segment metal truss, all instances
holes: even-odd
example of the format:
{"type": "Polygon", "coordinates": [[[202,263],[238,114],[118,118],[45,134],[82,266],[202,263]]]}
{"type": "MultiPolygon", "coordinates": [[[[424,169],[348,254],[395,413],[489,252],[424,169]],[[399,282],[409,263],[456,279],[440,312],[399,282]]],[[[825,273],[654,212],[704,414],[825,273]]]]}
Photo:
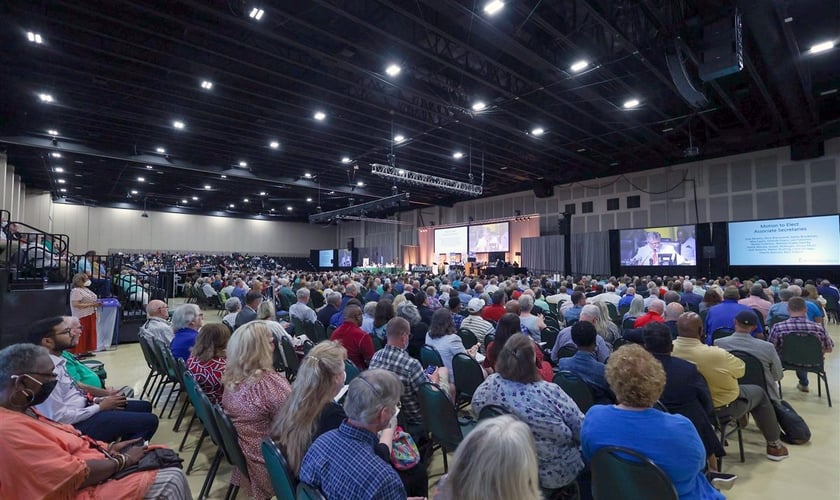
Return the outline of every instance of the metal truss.
{"type": "Polygon", "coordinates": [[[386,165],[374,163],[370,165],[372,174],[389,179],[393,181],[417,185],[434,187],[446,191],[474,196],[480,196],[483,191],[483,186],[469,183],[411,171],[386,165]]]}
{"type": "Polygon", "coordinates": [[[408,201],[410,197],[409,193],[401,193],[395,195],[352,206],[331,211],[314,214],[309,216],[309,223],[329,223],[338,220],[343,220],[354,216],[358,217],[370,213],[386,210],[391,210],[399,208],[403,202],[408,201]]]}

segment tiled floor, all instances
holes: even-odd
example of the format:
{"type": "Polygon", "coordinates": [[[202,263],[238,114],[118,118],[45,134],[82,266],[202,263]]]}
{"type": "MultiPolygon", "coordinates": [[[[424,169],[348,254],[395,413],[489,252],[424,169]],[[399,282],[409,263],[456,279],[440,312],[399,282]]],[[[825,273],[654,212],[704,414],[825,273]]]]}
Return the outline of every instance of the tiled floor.
{"type": "MultiPolygon", "coordinates": [[[[812,432],[812,440],[807,445],[789,446],[790,458],[781,462],[773,462],[766,459],[764,453],[765,442],[753,422],[743,433],[746,459],[743,464],[738,461],[737,441],[732,439],[727,450],[730,454],[724,462],[724,471],[737,474],[739,478],[735,486],[727,494],[727,498],[735,500],[840,500],[840,391],[840,355],[836,352],[827,356],[827,369],[834,398],[834,408],[828,408],[824,391],[822,398],[817,397],[815,376],[811,376],[812,393],[806,394],[796,390],[796,376],[791,372],[786,372],[783,382],[784,397],[808,423],[812,432]]],[[[105,363],[109,376],[109,386],[133,385],[138,394],[148,372],[138,344],[127,344],[113,351],[101,353],[96,357],[105,363]]],[[[199,456],[196,468],[189,479],[194,496],[198,494],[210,461],[216,449],[207,438],[199,456]]],[[[153,442],[177,447],[183,435],[172,431],[174,420],[163,419],[153,442]]],[[[213,487],[211,498],[222,498],[226,490],[231,467],[223,463],[213,487]]],[[[432,484],[436,483],[442,473],[442,461],[438,452],[430,470],[432,484]]],[[[195,429],[182,455],[187,461],[192,454],[199,432],[195,429]]],[[[832,324],[828,330],[840,349],[840,326],[832,324]]],[[[205,321],[220,321],[215,312],[209,309],[205,314],[205,321]]]]}

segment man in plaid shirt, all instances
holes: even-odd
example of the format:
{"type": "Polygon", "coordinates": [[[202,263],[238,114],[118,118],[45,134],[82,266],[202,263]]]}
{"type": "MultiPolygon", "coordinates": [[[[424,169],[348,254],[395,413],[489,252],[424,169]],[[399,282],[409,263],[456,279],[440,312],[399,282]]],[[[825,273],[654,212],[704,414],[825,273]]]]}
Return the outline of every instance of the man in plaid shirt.
{"type": "MultiPolygon", "coordinates": [[[[805,334],[817,336],[823,347],[823,353],[831,352],[834,346],[832,339],[827,335],[824,326],[807,319],[807,303],[802,297],[792,297],[787,302],[790,319],[775,324],[772,328],[768,339],[776,348],[777,352],[781,355],[783,345],[785,337],[791,334],[805,334]]],[[[803,392],[809,392],[808,372],[804,370],[795,370],[799,381],[797,388],[803,392]]]]}

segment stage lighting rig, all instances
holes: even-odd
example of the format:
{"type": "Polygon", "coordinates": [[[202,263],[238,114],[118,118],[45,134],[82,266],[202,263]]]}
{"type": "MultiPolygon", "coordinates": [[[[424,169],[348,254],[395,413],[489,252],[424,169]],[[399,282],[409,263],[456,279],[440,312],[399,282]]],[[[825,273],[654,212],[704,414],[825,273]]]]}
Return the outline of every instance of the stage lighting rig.
{"type": "Polygon", "coordinates": [[[349,220],[357,220],[365,214],[381,212],[389,210],[394,210],[399,208],[410,199],[409,193],[402,193],[371,201],[327,212],[323,212],[309,215],[309,223],[330,223],[348,219],[351,217],[357,217],[349,220]]]}
{"type": "Polygon", "coordinates": [[[473,196],[480,196],[483,192],[483,186],[474,184],[411,171],[405,169],[387,165],[375,163],[369,165],[371,166],[371,174],[386,178],[392,181],[415,185],[428,186],[451,192],[473,196]]]}

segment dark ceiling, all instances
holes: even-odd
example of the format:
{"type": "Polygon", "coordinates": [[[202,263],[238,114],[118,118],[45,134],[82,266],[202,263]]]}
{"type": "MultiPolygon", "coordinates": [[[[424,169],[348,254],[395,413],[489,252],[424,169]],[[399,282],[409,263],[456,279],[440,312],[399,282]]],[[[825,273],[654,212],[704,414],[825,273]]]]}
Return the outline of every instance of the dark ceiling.
{"type": "MultiPolygon", "coordinates": [[[[45,189],[73,203],[224,214],[302,220],[319,207],[328,211],[392,194],[392,182],[372,175],[369,164],[394,162],[400,168],[483,185],[484,197],[532,188],[535,181],[564,183],[839,135],[840,99],[840,49],[810,55],[811,45],[840,37],[840,4],[836,1],[509,0],[493,17],[482,11],[486,0],[181,0],[134,1],[116,0],[6,0],[0,7],[0,107],[0,139],[27,186],[45,189]],[[719,19],[731,19],[736,5],[743,16],[744,70],[702,83],[696,67],[714,42],[702,28],[719,19]],[[696,109],[680,96],[664,58],[678,46],[692,83],[710,102],[696,109]],[[583,58],[590,67],[576,74],[569,67],[583,58]],[[394,78],[384,71],[394,62],[403,70],[394,78]],[[632,97],[641,102],[634,110],[622,107],[632,97]],[[255,7],[265,11],[258,21],[249,15],[255,7]],[[699,156],[685,155],[690,144],[699,148],[699,156]],[[487,107],[476,113],[471,106],[481,100],[487,107]],[[42,43],[29,42],[29,33],[40,35],[42,43]],[[53,102],[43,103],[38,94],[50,94],[53,102]],[[530,132],[538,126],[546,132],[539,137],[530,132]],[[395,145],[395,134],[407,138],[395,145]]],[[[400,186],[411,195],[411,204],[450,204],[467,198],[428,187],[400,186]]]]}

